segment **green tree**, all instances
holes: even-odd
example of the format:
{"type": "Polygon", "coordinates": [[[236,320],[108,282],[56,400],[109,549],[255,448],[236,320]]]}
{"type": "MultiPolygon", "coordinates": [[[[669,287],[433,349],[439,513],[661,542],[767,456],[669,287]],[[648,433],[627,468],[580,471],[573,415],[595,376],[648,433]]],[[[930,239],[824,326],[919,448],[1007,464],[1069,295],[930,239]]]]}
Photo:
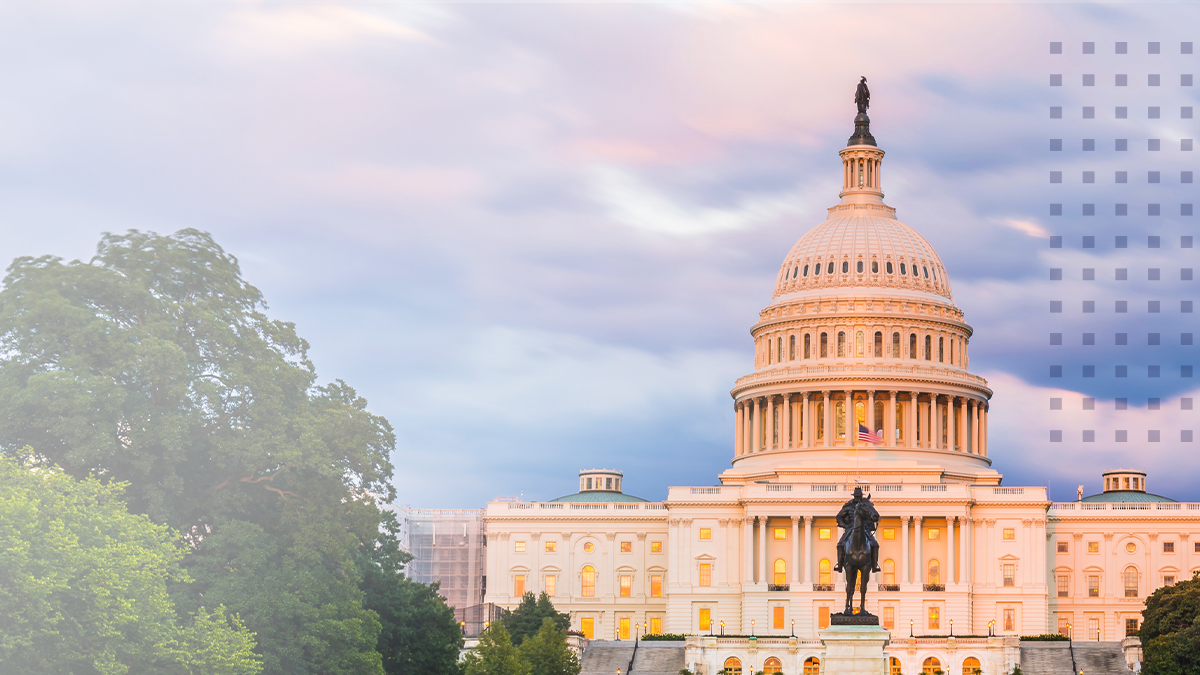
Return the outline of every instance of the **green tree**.
{"type": "Polygon", "coordinates": [[[1195,576],[1191,579],[1157,589],[1147,599],[1139,634],[1143,650],[1143,663],[1142,672],[1146,675],[1184,675],[1200,672],[1200,578],[1195,576]]]}
{"type": "Polygon", "coordinates": [[[581,667],[578,657],[567,645],[566,632],[554,618],[546,617],[538,633],[523,642],[518,649],[531,668],[530,675],[579,675],[581,667]]]}
{"type": "Polygon", "coordinates": [[[8,673],[102,673],[153,672],[195,675],[253,675],[262,669],[253,653],[254,637],[235,617],[227,617],[224,608],[198,612],[180,627],[168,590],[168,581],[187,583],[187,574],[178,564],[184,553],[175,534],[143,515],[130,514],[123,501],[123,485],[90,478],[78,481],[54,466],[27,467],[12,458],[0,457],[0,661],[8,673]]]}
{"type": "Polygon", "coordinates": [[[505,613],[502,619],[503,624],[510,635],[514,645],[520,646],[526,639],[536,634],[541,629],[545,619],[552,619],[558,627],[565,631],[570,627],[570,619],[569,614],[558,612],[554,607],[552,601],[546,593],[542,592],[538,597],[531,592],[525,592],[517,608],[505,613]]]}
{"type": "Polygon", "coordinates": [[[530,675],[530,665],[522,656],[517,647],[513,646],[509,635],[502,623],[493,623],[490,627],[481,633],[477,647],[466,654],[463,663],[463,675],[530,675]]]}
{"type": "Polygon", "coordinates": [[[103,236],[92,260],[66,262],[54,257],[18,258],[10,266],[0,298],[0,426],[0,448],[10,453],[30,445],[43,466],[60,465],[73,476],[125,481],[130,510],[182,531],[191,551],[183,563],[197,583],[176,588],[176,602],[185,613],[222,604],[240,615],[256,634],[267,673],[382,673],[376,646],[380,627],[376,614],[363,607],[355,556],[380,533],[381,505],[392,499],[390,454],[395,438],[386,420],[368,413],[365,401],[343,382],[318,387],[306,344],[289,323],[268,319],[261,292],[242,279],[239,264],[206,234],[185,229],[169,237],[139,232],[103,236]]]}

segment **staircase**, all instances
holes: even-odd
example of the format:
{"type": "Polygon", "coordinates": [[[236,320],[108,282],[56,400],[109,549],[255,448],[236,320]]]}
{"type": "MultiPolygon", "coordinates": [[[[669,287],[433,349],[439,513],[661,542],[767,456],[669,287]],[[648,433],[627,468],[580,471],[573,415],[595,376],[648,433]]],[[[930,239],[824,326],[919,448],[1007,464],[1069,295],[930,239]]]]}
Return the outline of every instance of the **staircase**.
{"type": "MultiPolygon", "coordinates": [[[[584,652],[581,661],[581,670],[580,675],[614,675],[619,668],[624,675],[634,654],[634,641],[613,641],[591,640],[584,652]]],[[[677,670],[671,675],[677,675],[677,670]]]]}
{"type": "MultiPolygon", "coordinates": [[[[1026,675],[1069,675],[1073,674],[1072,658],[1068,642],[1022,642],[1020,646],[1020,663],[1022,672],[1026,675]]],[[[1086,675],[1093,675],[1094,671],[1085,670],[1086,675]]]]}
{"type": "Polygon", "coordinates": [[[638,675],[678,675],[679,671],[685,668],[685,641],[641,641],[638,647],[632,672],[638,675]]]}
{"type": "Polygon", "coordinates": [[[1124,655],[1120,642],[1075,642],[1073,646],[1075,655],[1076,666],[1088,675],[1128,675],[1132,672],[1126,667],[1124,655]]]}

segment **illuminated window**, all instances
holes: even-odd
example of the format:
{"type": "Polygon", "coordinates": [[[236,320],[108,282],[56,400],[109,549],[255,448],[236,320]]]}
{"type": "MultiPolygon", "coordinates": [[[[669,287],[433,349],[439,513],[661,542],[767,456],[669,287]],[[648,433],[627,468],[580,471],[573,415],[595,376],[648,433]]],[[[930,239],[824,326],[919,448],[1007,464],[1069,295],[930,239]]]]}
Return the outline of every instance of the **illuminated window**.
{"type": "Polygon", "coordinates": [[[583,566],[581,577],[581,597],[595,597],[595,568],[589,565],[583,566]]]}
{"type": "Polygon", "coordinates": [[[1137,635],[1139,630],[1138,623],[1138,619],[1134,618],[1127,618],[1125,621],[1126,632],[1126,636],[1132,636],[1137,635]]]}
{"type": "MultiPolygon", "coordinates": [[[[763,670],[764,675],[777,675],[782,671],[781,662],[778,658],[774,657],[767,658],[764,663],[763,670]]],[[[781,628],[782,624],[777,627],[781,628]]]]}
{"type": "Polygon", "coordinates": [[[1169,542],[1163,542],[1163,553],[1175,553],[1175,546],[1174,542],[1167,541],[1169,542]]]}
{"type": "Polygon", "coordinates": [[[821,540],[830,540],[831,536],[831,528],[818,528],[818,538],[821,540]]]}
{"type": "Polygon", "coordinates": [[[701,608],[699,611],[699,624],[698,629],[701,631],[708,631],[712,623],[711,618],[711,610],[708,608],[701,608]]]}
{"type": "Polygon", "coordinates": [[[829,559],[821,559],[818,565],[819,573],[818,584],[823,585],[831,585],[831,565],[829,559]]]}
{"type": "Polygon", "coordinates": [[[922,667],[922,675],[936,675],[943,672],[941,668],[940,660],[935,657],[929,657],[924,660],[922,667]]]}
{"type": "Polygon", "coordinates": [[[581,631],[586,639],[594,639],[594,618],[581,618],[581,631]]]}
{"type": "Polygon", "coordinates": [[[889,630],[894,629],[895,615],[895,608],[891,606],[886,606],[882,609],[883,615],[882,619],[883,621],[883,627],[889,630]]]}
{"type": "Polygon", "coordinates": [[[776,606],[772,608],[772,623],[774,629],[780,629],[784,628],[784,620],[785,608],[781,606],[776,606]]]}
{"type": "Polygon", "coordinates": [[[787,528],[774,528],[773,533],[773,538],[776,540],[787,540],[787,528]]]}
{"type": "Polygon", "coordinates": [[[525,595],[525,582],[526,578],[525,575],[514,575],[514,596],[519,597],[525,595]]]}
{"type": "MultiPolygon", "coordinates": [[[[883,355],[883,333],[878,331],[874,335],[874,356],[880,359],[883,355]]],[[[873,265],[877,265],[877,263],[873,263],[873,265]]]]}
{"type": "Polygon", "coordinates": [[[1087,544],[1087,553],[1099,553],[1099,541],[1088,541],[1087,544]]]}
{"type": "Polygon", "coordinates": [[[662,575],[651,575],[650,579],[651,583],[650,593],[652,597],[662,597],[662,575]]]}
{"type": "Polygon", "coordinates": [[[1069,577],[1066,575],[1057,575],[1056,580],[1057,597],[1068,597],[1069,585],[1069,577]]]}
{"type": "Polygon", "coordinates": [[[723,669],[726,675],[741,675],[742,671],[742,665],[739,659],[735,657],[730,657],[723,663],[723,669]]]}
{"type": "Polygon", "coordinates": [[[900,335],[898,332],[894,332],[892,338],[892,352],[891,356],[894,358],[901,358],[900,339],[900,335]]]}
{"type": "Polygon", "coordinates": [[[1126,552],[1131,554],[1136,552],[1137,548],[1136,543],[1130,542],[1126,544],[1125,548],[1126,552]]]}
{"type": "Polygon", "coordinates": [[[915,334],[910,334],[909,347],[909,359],[917,359],[917,338],[915,334]]]}
{"type": "Polygon", "coordinates": [[[864,356],[864,335],[862,331],[858,331],[856,334],[856,346],[855,355],[860,358],[864,356]]]}
{"type": "Polygon", "coordinates": [[[1003,586],[1007,587],[1011,587],[1015,585],[1015,564],[1009,563],[1002,564],[1003,586]]]}
{"type": "Polygon", "coordinates": [[[544,588],[547,595],[553,598],[556,594],[556,575],[547,575],[545,578],[544,588]]]}
{"type": "Polygon", "coordinates": [[[935,585],[940,584],[940,562],[936,559],[931,559],[928,561],[927,576],[927,581],[926,583],[935,585]]]}
{"type": "Polygon", "coordinates": [[[1003,630],[1010,632],[1015,631],[1015,609],[1007,608],[1003,610],[1003,630]]]}
{"type": "Polygon", "coordinates": [[[1002,534],[1003,540],[1015,540],[1015,528],[1004,528],[1002,534]]]}
{"type": "Polygon", "coordinates": [[[895,561],[892,559],[884,559],[882,566],[882,583],[885,585],[895,585],[895,561]]]}
{"type": "Polygon", "coordinates": [[[699,564],[699,586],[703,587],[707,587],[711,585],[711,564],[699,564]]]}
{"type": "Polygon", "coordinates": [[[586,542],[583,546],[583,551],[586,553],[592,553],[594,550],[594,544],[591,542],[586,542]]]}
{"type": "Polygon", "coordinates": [[[931,346],[931,336],[926,335],[924,341],[924,356],[926,361],[931,360],[932,353],[931,346]]]}
{"type": "Polygon", "coordinates": [[[1088,597],[1099,597],[1099,575],[1089,575],[1087,578],[1087,591],[1088,597]]]}
{"type": "Polygon", "coordinates": [[[557,542],[547,541],[545,544],[545,552],[550,553],[555,553],[557,549],[557,542]]]}
{"type": "Polygon", "coordinates": [[[1056,549],[1058,553],[1069,553],[1068,541],[1063,540],[1061,541],[1057,541],[1057,549],[1056,549]]]}
{"type": "Polygon", "coordinates": [[[932,605],[928,610],[928,628],[931,630],[935,630],[940,629],[940,608],[932,605]]]}
{"type": "Polygon", "coordinates": [[[789,337],[789,360],[795,360],[796,356],[796,339],[794,335],[789,337]]]}
{"type": "Polygon", "coordinates": [[[830,624],[830,608],[826,606],[818,607],[818,628],[823,629],[828,628],[830,624]]]}
{"type": "Polygon", "coordinates": [[[632,575],[619,575],[620,597],[631,597],[632,575]]]}
{"type": "Polygon", "coordinates": [[[803,663],[803,668],[802,675],[820,675],[821,671],[821,667],[820,660],[815,657],[810,657],[803,663]]]}
{"type": "Polygon", "coordinates": [[[845,331],[839,331],[837,335],[837,357],[845,357],[845,331]]]}
{"type": "Polygon", "coordinates": [[[836,439],[844,439],[846,434],[846,407],[845,402],[836,402],[835,409],[834,430],[836,439]]]}
{"type": "Polygon", "coordinates": [[[522,553],[526,552],[526,542],[522,541],[516,541],[515,544],[515,553],[522,553]]]}
{"type": "Polygon", "coordinates": [[[630,619],[627,617],[620,617],[618,625],[618,635],[619,639],[626,640],[630,638],[630,619]]]}
{"type": "Polygon", "coordinates": [[[1124,593],[1125,597],[1138,597],[1138,570],[1132,566],[1130,566],[1125,569],[1123,576],[1124,580],[1124,593]]]}
{"type": "Polygon", "coordinates": [[[774,581],[774,585],[779,586],[787,585],[786,568],[786,562],[782,559],[776,559],[773,564],[774,581]]]}
{"type": "Polygon", "coordinates": [[[981,675],[982,671],[980,661],[974,657],[968,657],[963,661],[962,671],[963,675],[981,675]]]}
{"type": "Polygon", "coordinates": [[[651,541],[651,553],[661,553],[663,549],[662,548],[662,541],[651,541]]]}
{"type": "Polygon", "coordinates": [[[699,533],[699,539],[704,540],[711,540],[711,528],[700,528],[699,533]]]}
{"type": "Polygon", "coordinates": [[[1058,620],[1058,635],[1068,636],[1071,629],[1068,628],[1070,621],[1069,615],[1059,615],[1058,620]]]}
{"type": "Polygon", "coordinates": [[[930,540],[938,540],[940,537],[940,528],[930,528],[926,531],[928,532],[927,538],[930,540]]]}
{"type": "Polygon", "coordinates": [[[902,670],[901,662],[898,658],[893,656],[894,657],[889,657],[889,675],[903,675],[902,670]]]}
{"type": "Polygon", "coordinates": [[[819,358],[827,358],[828,354],[828,334],[823,331],[820,335],[820,339],[819,358]]]}
{"type": "Polygon", "coordinates": [[[653,617],[650,619],[649,634],[661,634],[661,621],[662,621],[660,617],[653,617]]]}
{"type": "Polygon", "coordinates": [[[620,552],[624,553],[628,553],[632,552],[632,542],[626,541],[622,541],[624,542],[620,542],[620,552]]]}
{"type": "Polygon", "coordinates": [[[895,528],[883,528],[883,540],[895,540],[895,528]]]}

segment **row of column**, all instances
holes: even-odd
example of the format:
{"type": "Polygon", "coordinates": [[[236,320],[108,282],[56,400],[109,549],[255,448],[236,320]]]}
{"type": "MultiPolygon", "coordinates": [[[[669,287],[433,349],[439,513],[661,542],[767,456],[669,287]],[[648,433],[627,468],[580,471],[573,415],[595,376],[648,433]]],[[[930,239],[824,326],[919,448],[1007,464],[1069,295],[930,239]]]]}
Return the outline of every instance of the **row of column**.
{"type": "MultiPolygon", "coordinates": [[[[854,411],[854,391],[826,391],[762,396],[743,399],[735,402],[735,456],[792,448],[832,447],[834,443],[834,403],[845,402],[844,429],[846,446],[857,446],[858,421],[854,411]],[[814,414],[817,402],[823,402],[823,438],[817,441],[814,414]],[[799,403],[799,415],[794,409],[799,403]],[[792,420],[799,417],[799,425],[792,420]]],[[[883,427],[875,417],[875,390],[866,390],[865,406],[866,427],[873,430],[883,429],[883,445],[890,447],[948,449],[987,456],[987,403],[978,399],[936,393],[888,391],[884,406],[883,427]],[[902,406],[903,421],[896,419],[896,402],[902,401],[901,395],[907,396],[908,406],[902,406]],[[943,413],[949,418],[944,444],[942,437],[943,413]],[[907,431],[897,440],[897,428],[907,431]],[[911,432],[919,427],[920,434],[911,432]]]]}
{"type": "MultiPolygon", "coordinates": [[[[972,557],[973,535],[972,519],[967,516],[944,516],[936,519],[945,521],[946,541],[946,567],[938,572],[942,584],[973,583],[972,557]],[[956,545],[956,524],[962,529],[956,545]],[[958,569],[958,560],[962,561],[960,577],[958,569]]],[[[923,546],[928,525],[923,516],[901,516],[901,568],[899,572],[899,583],[927,583],[923,546]]],[[[767,533],[771,516],[749,516],[744,519],[744,583],[755,584],[755,558],[757,558],[757,579],[761,584],[773,579],[773,570],[768,567],[767,533]]],[[[790,583],[815,583],[813,573],[815,554],[813,543],[813,516],[789,516],[792,525],[791,548],[792,552],[789,576],[790,583]],[[800,521],[804,523],[804,557],[801,561],[800,521]]],[[[874,575],[875,581],[882,583],[881,576],[874,575]]],[[[886,556],[880,555],[881,566],[886,556]]],[[[943,528],[939,521],[936,527],[943,528]]]]}

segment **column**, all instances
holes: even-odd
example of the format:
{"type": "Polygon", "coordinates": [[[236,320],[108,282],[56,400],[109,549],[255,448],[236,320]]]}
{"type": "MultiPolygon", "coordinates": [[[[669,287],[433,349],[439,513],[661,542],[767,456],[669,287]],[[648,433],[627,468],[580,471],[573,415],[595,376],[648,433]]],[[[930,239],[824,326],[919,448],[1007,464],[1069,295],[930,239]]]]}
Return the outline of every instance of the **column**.
{"type": "Polygon", "coordinates": [[[844,421],[844,430],[846,437],[846,445],[850,447],[857,445],[856,439],[857,435],[857,418],[854,409],[854,400],[852,391],[848,390],[844,392],[844,406],[845,410],[844,421]]]}
{"type": "Polygon", "coordinates": [[[878,426],[877,421],[875,418],[875,394],[874,390],[867,390],[867,409],[866,414],[867,426],[872,433],[878,431],[878,426]]]}
{"type": "Polygon", "coordinates": [[[799,525],[801,518],[798,516],[792,516],[792,555],[791,562],[792,568],[790,578],[792,583],[801,583],[800,572],[802,563],[800,556],[800,530],[799,525]]]}
{"type": "Polygon", "coordinates": [[[948,396],[947,403],[947,438],[948,450],[953,451],[957,450],[956,444],[957,433],[956,435],[957,416],[955,412],[955,402],[957,398],[953,396],[948,396]]]}
{"type": "Polygon", "coordinates": [[[915,569],[915,575],[917,583],[921,584],[925,584],[925,568],[923,558],[923,517],[919,516],[913,516],[914,524],[914,536],[915,540],[913,565],[915,569]]]}
{"type": "Polygon", "coordinates": [[[743,533],[743,544],[744,558],[743,575],[744,583],[749,584],[753,584],[753,526],[754,522],[753,517],[748,516],[742,519],[743,533]]]}
{"type": "Polygon", "coordinates": [[[765,431],[764,450],[772,450],[776,449],[775,430],[777,426],[777,407],[775,401],[776,396],[767,396],[766,433],[765,431]]]}
{"type": "Polygon", "coordinates": [[[960,427],[959,442],[962,452],[970,452],[969,446],[968,419],[968,399],[963,398],[961,403],[958,407],[958,415],[960,427]]]}
{"type": "Polygon", "coordinates": [[[896,438],[896,405],[898,392],[892,389],[889,393],[888,401],[885,405],[885,447],[897,447],[899,444],[896,438]]]}
{"type": "Polygon", "coordinates": [[[988,446],[988,407],[985,403],[982,415],[982,428],[981,439],[982,455],[987,458],[989,449],[988,446]]]}
{"type": "Polygon", "coordinates": [[[783,412],[779,447],[785,449],[791,447],[792,410],[791,394],[784,394],[782,400],[783,412]]]}
{"type": "Polygon", "coordinates": [[[980,402],[974,401],[972,413],[972,448],[974,453],[982,456],[982,450],[980,442],[980,415],[981,409],[980,402]]]}
{"type": "Polygon", "coordinates": [[[802,403],[801,423],[802,429],[802,447],[807,448],[813,447],[812,439],[813,437],[813,426],[812,413],[810,405],[810,396],[809,392],[803,392],[802,403]]]}
{"type": "MultiPolygon", "coordinates": [[[[986,555],[984,560],[986,567],[985,583],[990,586],[995,586],[995,573],[996,569],[995,559],[994,532],[993,532],[995,520],[988,517],[984,522],[985,527],[984,531],[986,551],[986,555]]],[[[1106,574],[1105,577],[1110,576],[1106,574]]]]}
{"type": "Polygon", "coordinates": [[[803,583],[813,583],[813,576],[812,571],[814,558],[813,547],[812,530],[813,516],[804,516],[805,529],[804,570],[804,574],[803,583]]]}
{"type": "Polygon", "coordinates": [[[910,392],[908,409],[905,413],[909,432],[905,446],[909,448],[917,448],[917,414],[919,402],[919,392],[913,391],[910,392]]]}
{"type": "Polygon", "coordinates": [[[759,557],[758,566],[759,573],[758,578],[758,583],[763,584],[768,583],[767,568],[767,555],[766,544],[767,540],[768,520],[768,516],[759,516],[759,549],[758,553],[759,557]]]}
{"type": "Polygon", "coordinates": [[[831,392],[827,390],[822,392],[824,399],[823,412],[824,438],[823,447],[832,447],[832,439],[834,434],[832,422],[833,417],[832,413],[831,396],[831,392]]]}
{"type": "Polygon", "coordinates": [[[761,398],[755,396],[754,400],[752,414],[752,429],[750,451],[755,453],[760,451],[762,447],[762,427],[761,398]]]}
{"type": "Polygon", "coordinates": [[[947,516],[946,520],[947,540],[947,562],[946,581],[947,585],[953,584],[957,582],[955,550],[955,537],[954,533],[955,527],[955,516],[947,516]]]}
{"type": "Polygon", "coordinates": [[[968,516],[964,516],[960,521],[962,530],[960,539],[961,543],[961,564],[962,570],[961,574],[963,583],[970,584],[972,579],[972,569],[973,555],[971,545],[973,538],[973,520],[968,516]]]}
{"type": "Polygon", "coordinates": [[[902,551],[901,560],[901,579],[903,583],[911,583],[910,568],[909,541],[909,530],[910,516],[901,516],[902,551]]]}
{"type": "Polygon", "coordinates": [[[744,438],[743,427],[742,402],[735,402],[735,456],[741,456],[743,453],[743,444],[744,438]]]}
{"type": "Polygon", "coordinates": [[[931,409],[930,421],[931,429],[931,448],[936,449],[941,449],[942,445],[941,440],[941,413],[939,403],[941,396],[937,394],[932,394],[930,403],[931,409]]]}

